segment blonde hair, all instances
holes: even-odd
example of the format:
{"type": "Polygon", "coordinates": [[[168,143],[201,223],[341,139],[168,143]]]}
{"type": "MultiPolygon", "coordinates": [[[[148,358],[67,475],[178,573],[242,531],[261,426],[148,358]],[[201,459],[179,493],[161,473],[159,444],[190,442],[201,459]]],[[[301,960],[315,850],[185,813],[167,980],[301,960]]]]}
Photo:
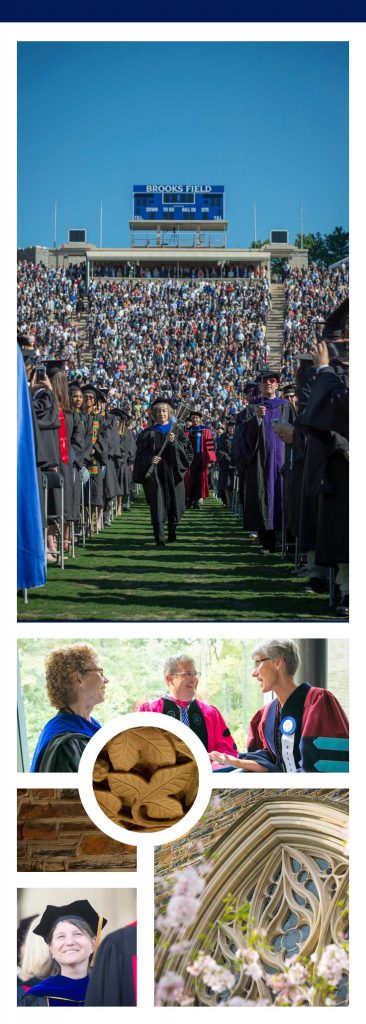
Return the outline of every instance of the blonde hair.
{"type": "Polygon", "coordinates": [[[96,652],[89,644],[74,644],[52,650],[45,659],[46,681],[47,694],[51,705],[59,709],[72,704],[77,692],[77,675],[85,671],[91,659],[96,662],[96,652]]]}
{"type": "Polygon", "coordinates": [[[27,934],[24,942],[19,973],[19,978],[25,982],[33,977],[40,978],[41,976],[45,977],[43,971],[49,959],[49,953],[43,937],[34,933],[34,929],[39,923],[41,919],[41,915],[37,915],[32,922],[27,934]]]}

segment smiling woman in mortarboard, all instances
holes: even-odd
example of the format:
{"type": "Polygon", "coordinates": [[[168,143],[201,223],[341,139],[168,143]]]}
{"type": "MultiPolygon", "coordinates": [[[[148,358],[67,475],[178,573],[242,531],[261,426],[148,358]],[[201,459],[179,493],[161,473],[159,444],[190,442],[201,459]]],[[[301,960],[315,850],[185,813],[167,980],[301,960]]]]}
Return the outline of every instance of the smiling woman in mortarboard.
{"type": "Polygon", "coordinates": [[[156,545],[159,549],[165,547],[164,524],[168,521],[168,540],[173,543],[176,539],[176,527],[183,515],[185,506],[184,476],[193,458],[193,450],[181,423],[173,422],[173,410],[169,400],[164,397],[157,397],[150,405],[152,424],[138,435],[133,477],[134,482],[142,483],[146,499],[149,506],[156,545]]]}
{"type": "Polygon", "coordinates": [[[20,1005],[25,1006],[84,1006],[89,980],[89,972],[100,937],[102,929],[107,922],[105,918],[98,914],[87,900],[77,900],[67,905],[61,906],[47,905],[38,926],[34,929],[35,933],[42,936],[49,950],[49,957],[44,966],[42,979],[26,993],[20,1005]]]}

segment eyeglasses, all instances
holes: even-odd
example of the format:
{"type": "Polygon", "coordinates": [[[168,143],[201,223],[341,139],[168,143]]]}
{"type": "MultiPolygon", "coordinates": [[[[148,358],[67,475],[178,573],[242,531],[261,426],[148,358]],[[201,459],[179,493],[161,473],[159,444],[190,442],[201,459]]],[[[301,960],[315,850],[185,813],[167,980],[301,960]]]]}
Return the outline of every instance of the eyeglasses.
{"type": "Polygon", "coordinates": [[[176,672],[173,674],[177,677],[184,677],[199,678],[199,674],[196,672],[176,672]]]}
{"type": "Polygon", "coordinates": [[[103,676],[104,674],[103,668],[99,666],[93,665],[81,670],[82,674],[86,674],[90,672],[96,672],[103,676]]]}
{"type": "Polygon", "coordinates": [[[264,662],[273,659],[267,658],[269,657],[265,657],[258,660],[254,660],[254,668],[256,669],[264,662]]]}

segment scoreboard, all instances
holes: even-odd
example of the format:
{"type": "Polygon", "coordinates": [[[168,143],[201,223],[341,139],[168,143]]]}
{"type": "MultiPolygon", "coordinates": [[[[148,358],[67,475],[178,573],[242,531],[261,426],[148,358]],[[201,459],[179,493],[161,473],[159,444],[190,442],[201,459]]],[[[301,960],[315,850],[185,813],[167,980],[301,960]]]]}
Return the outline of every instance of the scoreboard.
{"type": "Polygon", "coordinates": [[[216,185],[161,185],[133,185],[133,217],[134,221],[185,221],[222,221],[224,217],[224,186],[216,185]]]}

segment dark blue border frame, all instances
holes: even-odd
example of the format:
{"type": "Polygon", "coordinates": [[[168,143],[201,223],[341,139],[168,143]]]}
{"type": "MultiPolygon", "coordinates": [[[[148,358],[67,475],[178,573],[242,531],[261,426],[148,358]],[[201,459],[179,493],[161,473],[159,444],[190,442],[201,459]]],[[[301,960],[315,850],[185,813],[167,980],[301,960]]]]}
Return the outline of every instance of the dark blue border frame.
{"type": "Polygon", "coordinates": [[[54,6],[44,0],[16,0],[15,8],[5,0],[3,4],[1,22],[43,22],[62,23],[71,22],[107,23],[140,22],[210,22],[273,23],[330,22],[334,23],[355,22],[365,23],[365,9],[355,0],[351,0],[345,5],[343,0],[310,0],[300,5],[294,0],[281,0],[281,4],[275,4],[273,0],[264,0],[259,4],[244,2],[240,0],[225,0],[225,3],[213,0],[209,3],[204,0],[187,0],[177,7],[171,0],[140,0],[136,6],[130,0],[120,1],[110,0],[106,7],[98,0],[59,0],[54,6]]]}

